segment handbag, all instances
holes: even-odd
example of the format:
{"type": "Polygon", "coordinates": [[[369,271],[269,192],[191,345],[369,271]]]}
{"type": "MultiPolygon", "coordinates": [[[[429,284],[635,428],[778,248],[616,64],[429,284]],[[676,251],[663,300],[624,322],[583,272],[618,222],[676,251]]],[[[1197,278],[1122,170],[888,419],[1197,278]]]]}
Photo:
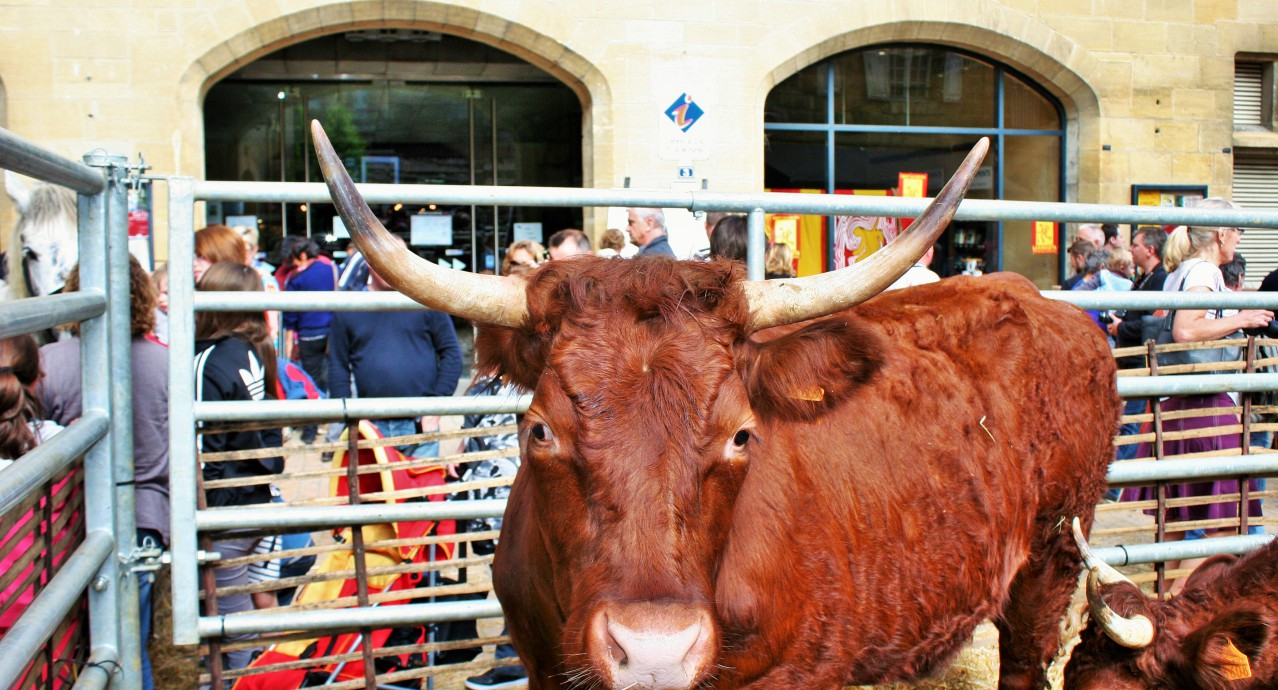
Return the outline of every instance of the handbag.
{"type": "MultiPolygon", "coordinates": [[[[1241,347],[1224,346],[1215,348],[1164,352],[1156,352],[1157,363],[1160,367],[1196,364],[1213,364],[1238,360],[1241,356],[1241,347]]],[[[1165,317],[1143,317],[1142,322],[1142,337],[1147,340],[1152,339],[1156,345],[1172,344],[1177,342],[1172,334],[1176,311],[1170,310],[1165,317]]],[[[1246,337],[1240,330],[1226,335],[1223,339],[1242,339],[1246,337]]],[[[1187,269],[1176,291],[1181,291],[1189,273],[1187,269]]],[[[1221,316],[1222,310],[1216,310],[1217,319],[1221,316]]]]}

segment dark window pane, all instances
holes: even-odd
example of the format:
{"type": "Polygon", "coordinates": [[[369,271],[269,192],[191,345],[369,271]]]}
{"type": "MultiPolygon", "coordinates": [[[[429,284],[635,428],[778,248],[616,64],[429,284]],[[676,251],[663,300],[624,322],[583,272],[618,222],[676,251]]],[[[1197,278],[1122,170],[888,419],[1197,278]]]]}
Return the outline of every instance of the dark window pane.
{"type": "Polygon", "coordinates": [[[790,77],[772,89],[765,102],[765,122],[810,123],[825,123],[827,119],[826,80],[826,67],[822,64],[811,66],[790,77]]]}
{"type": "Polygon", "coordinates": [[[922,46],[883,46],[839,56],[832,61],[835,77],[834,121],[838,124],[906,126],[995,127],[995,72],[989,64],[943,48],[922,46]]]}
{"type": "Polygon", "coordinates": [[[827,189],[827,135],[822,132],[773,131],[766,132],[765,147],[765,187],[769,189],[827,189]]]}

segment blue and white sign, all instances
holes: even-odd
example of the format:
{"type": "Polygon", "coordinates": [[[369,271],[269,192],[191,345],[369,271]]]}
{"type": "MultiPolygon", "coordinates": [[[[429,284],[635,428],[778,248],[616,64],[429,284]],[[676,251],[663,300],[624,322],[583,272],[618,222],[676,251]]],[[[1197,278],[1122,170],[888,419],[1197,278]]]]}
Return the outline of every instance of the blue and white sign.
{"type": "Polygon", "coordinates": [[[683,132],[688,132],[701,118],[705,113],[703,109],[691,99],[689,95],[685,92],[678,97],[663,113],[683,132]]]}

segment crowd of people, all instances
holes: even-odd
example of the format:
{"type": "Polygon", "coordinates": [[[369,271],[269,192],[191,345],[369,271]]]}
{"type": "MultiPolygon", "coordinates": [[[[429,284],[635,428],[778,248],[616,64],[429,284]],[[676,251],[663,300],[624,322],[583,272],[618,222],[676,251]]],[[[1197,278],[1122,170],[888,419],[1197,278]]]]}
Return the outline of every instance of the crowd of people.
{"type": "MultiPolygon", "coordinates": [[[[1061,286],[1069,290],[1196,292],[1242,291],[1246,261],[1236,250],[1245,229],[1236,227],[1182,226],[1169,230],[1154,225],[1135,228],[1128,246],[1116,225],[1081,225],[1068,251],[1074,275],[1061,286]]],[[[1156,313],[1133,309],[1118,311],[1088,311],[1116,348],[1134,348],[1154,339],[1153,332],[1168,321],[1173,343],[1202,343],[1240,336],[1243,332],[1266,335],[1275,315],[1270,310],[1182,309],[1156,313]]],[[[1158,401],[1163,415],[1161,457],[1218,455],[1241,452],[1242,435],[1237,433],[1239,396],[1236,392],[1166,397],[1158,401]]],[[[1234,528],[1212,525],[1239,518],[1239,500],[1210,500],[1214,497],[1238,495],[1242,488],[1238,479],[1166,485],[1165,499],[1194,499],[1190,505],[1176,504],[1165,511],[1168,540],[1188,540],[1234,534],[1234,528]]],[[[1154,442],[1125,442],[1122,438],[1150,432],[1149,424],[1131,420],[1121,425],[1116,453],[1118,460],[1156,457],[1154,442]]],[[[1119,369],[1143,369],[1151,366],[1144,354],[1127,354],[1117,359],[1119,369]]],[[[1154,487],[1138,487],[1121,492],[1122,500],[1151,501],[1157,497],[1154,487]]],[[[1132,398],[1125,403],[1124,416],[1146,414],[1154,401],[1132,398]]],[[[1238,209],[1237,205],[1222,199],[1205,199],[1196,207],[1208,209],[1238,209]]],[[[1269,449],[1272,435],[1258,432],[1247,440],[1252,449],[1269,449]]],[[[1261,501],[1253,497],[1247,502],[1246,513],[1253,520],[1261,517],[1261,501]]],[[[1168,568],[1192,570],[1204,559],[1168,562],[1168,568]]],[[[1247,488],[1253,493],[1264,489],[1261,479],[1249,479],[1247,488]]],[[[1184,587],[1185,577],[1172,581],[1171,592],[1177,592],[1184,587]]],[[[1234,356],[1237,351],[1230,348],[1217,355],[1222,359],[1234,356]]],[[[1278,271],[1274,271],[1271,289],[1278,289],[1278,271]]],[[[1264,530],[1253,522],[1252,533],[1264,530]]],[[[1119,498],[1117,490],[1108,497],[1119,498]]]]}
{"type": "MultiPolygon", "coordinates": [[[[343,398],[450,396],[457,392],[464,367],[462,351],[451,317],[434,311],[369,312],[292,311],[288,312],[198,312],[195,319],[196,358],[193,364],[197,400],[258,401],[269,398],[333,396],[343,398]]],[[[1067,252],[1074,274],[1062,287],[1071,290],[1223,292],[1242,289],[1245,261],[1236,251],[1243,229],[1227,227],[1136,227],[1128,243],[1115,225],[1082,225],[1067,252]]],[[[130,268],[137,543],[163,549],[169,545],[168,442],[168,267],[148,273],[133,259],[130,268]]],[[[310,238],[286,236],[278,249],[279,268],[263,261],[256,229],[213,225],[196,232],[194,273],[197,291],[391,291],[354,246],[339,266],[310,238]]],[[[0,469],[81,416],[79,340],[72,336],[40,347],[31,335],[0,340],[0,469]]],[[[673,255],[661,209],[630,208],[626,233],[612,228],[602,235],[597,251],[584,231],[570,228],[551,234],[546,244],[524,239],[508,245],[499,263],[501,275],[527,276],[545,261],[569,261],[584,255],[618,258],[673,255]]],[[[1274,315],[1268,310],[1181,310],[1171,317],[1176,342],[1213,341],[1240,330],[1269,328],[1274,315]]],[[[1178,396],[1162,401],[1164,413],[1220,409],[1220,413],[1171,418],[1164,422],[1164,432],[1193,431],[1237,424],[1235,395],[1178,396]]],[[[695,259],[746,260],[749,227],[744,214],[707,213],[704,218],[709,249],[695,259]]],[[[287,440],[281,429],[220,430],[209,428],[197,436],[201,454],[280,448],[287,440]]],[[[1158,315],[1131,309],[1090,312],[1098,328],[1119,348],[1141,345],[1148,339],[1148,322],[1158,315]]],[[[282,474],[283,454],[250,460],[202,462],[203,481],[248,480],[282,474]]],[[[199,498],[201,508],[255,505],[277,500],[268,481],[209,488],[199,498]]],[[[1163,442],[1163,455],[1217,452],[1240,448],[1237,432],[1163,442]]],[[[1203,522],[1237,517],[1237,500],[1169,508],[1167,520],[1203,522]]],[[[513,476],[520,462],[517,454],[460,468],[463,482],[513,476]]],[[[384,437],[400,437],[440,430],[439,417],[373,420],[384,437]]],[[[213,545],[224,560],[279,549],[277,539],[227,538],[213,545]]],[[[1237,479],[1168,486],[1167,499],[1238,494],[1237,479]]],[[[520,666],[501,666],[466,681],[471,689],[515,687],[526,682],[520,666]]],[[[768,243],[766,277],[785,278],[795,276],[795,249],[784,243],[768,243]]],[[[215,569],[218,589],[250,584],[272,575],[269,567],[240,566],[215,569]]],[[[278,605],[271,593],[218,595],[217,611],[224,614],[278,605]]],[[[937,282],[929,250],[892,288],[937,282]]],[[[509,386],[492,377],[476,376],[466,385],[466,395],[514,395],[509,386]]],[[[150,634],[151,574],[138,574],[143,640],[150,634]]],[[[467,451],[516,448],[514,434],[471,438],[467,451]]],[[[1151,443],[1121,443],[1116,450],[1118,460],[1153,456],[1151,443]]],[[[513,423],[514,415],[474,415],[464,425],[483,429],[513,423]]],[[[400,446],[406,458],[438,457],[438,441],[400,446]]],[[[223,669],[242,668],[250,662],[250,649],[224,654],[223,669]]],[[[1226,529],[1168,531],[1170,539],[1215,536],[1226,529]]],[[[1142,355],[1120,357],[1120,369],[1148,367],[1142,355]]],[[[1145,413],[1149,400],[1129,400],[1125,415],[1145,413]]],[[[508,487],[485,488],[479,498],[503,498],[508,487]]],[[[314,443],[318,428],[302,428],[299,443],[314,443]]],[[[1127,500],[1149,500],[1150,489],[1129,490],[1127,500]]],[[[1140,422],[1123,424],[1120,436],[1140,434],[1140,422]]],[[[1201,208],[1237,208],[1228,201],[1206,200],[1201,208]]],[[[20,606],[7,610],[0,631],[11,625],[20,606]]],[[[1262,289],[1278,290],[1277,271],[1266,278],[1262,289]]],[[[152,687],[144,643],[143,687],[152,687]]],[[[1260,517],[1260,501],[1250,501],[1249,516],[1260,517]]],[[[71,273],[66,291],[78,290],[78,274],[71,273]]],[[[329,427],[329,440],[336,440],[342,426],[329,427]]],[[[506,645],[498,649],[498,658],[514,656],[506,645]]],[[[1258,443],[1270,446],[1267,433],[1258,443]]],[[[6,600],[21,595],[7,590],[6,600]]]]}

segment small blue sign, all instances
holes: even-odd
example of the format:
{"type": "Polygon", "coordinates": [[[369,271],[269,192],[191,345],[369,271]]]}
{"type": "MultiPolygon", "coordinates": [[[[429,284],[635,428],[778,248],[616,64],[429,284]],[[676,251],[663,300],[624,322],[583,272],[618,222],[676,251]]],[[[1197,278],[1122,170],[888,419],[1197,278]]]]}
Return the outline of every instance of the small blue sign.
{"type": "Polygon", "coordinates": [[[690,166],[684,166],[678,168],[678,177],[681,179],[690,179],[694,178],[694,168],[690,166]]]}
{"type": "Polygon", "coordinates": [[[681,131],[686,132],[705,114],[702,108],[693,101],[687,93],[683,93],[663,112],[681,131]]]}

